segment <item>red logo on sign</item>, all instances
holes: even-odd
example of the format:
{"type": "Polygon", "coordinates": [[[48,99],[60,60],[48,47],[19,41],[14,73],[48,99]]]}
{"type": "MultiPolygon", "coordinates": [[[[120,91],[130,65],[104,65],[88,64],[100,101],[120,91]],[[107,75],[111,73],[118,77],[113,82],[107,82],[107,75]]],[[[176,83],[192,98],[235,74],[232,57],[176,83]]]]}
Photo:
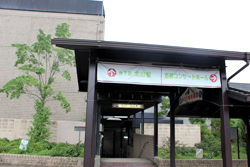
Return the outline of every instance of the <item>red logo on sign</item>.
{"type": "Polygon", "coordinates": [[[216,82],[217,80],[217,76],[215,74],[211,74],[209,78],[212,82],[216,82]]]}
{"type": "Polygon", "coordinates": [[[117,73],[115,69],[111,68],[107,71],[107,73],[110,77],[114,77],[117,73]]]}

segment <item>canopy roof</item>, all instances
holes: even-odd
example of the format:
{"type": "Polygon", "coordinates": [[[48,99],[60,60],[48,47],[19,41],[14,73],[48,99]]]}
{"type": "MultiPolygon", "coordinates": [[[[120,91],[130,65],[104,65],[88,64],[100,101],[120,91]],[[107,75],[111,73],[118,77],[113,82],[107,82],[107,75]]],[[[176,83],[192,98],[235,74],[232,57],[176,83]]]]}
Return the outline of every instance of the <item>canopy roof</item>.
{"type": "MultiPolygon", "coordinates": [[[[89,65],[89,58],[94,58],[100,61],[129,63],[145,65],[172,66],[178,66],[205,69],[217,69],[225,67],[225,60],[250,60],[250,53],[227,51],[192,48],[172,46],[157,45],[134,43],[115,42],[107,41],[82,40],[76,39],[52,39],[52,43],[59,47],[75,50],[76,61],[79,91],[87,92],[89,65]]],[[[183,87],[168,87],[164,86],[142,85],[115,84],[105,83],[97,83],[96,88],[99,93],[99,100],[103,100],[104,102],[102,107],[104,115],[119,115],[115,110],[109,107],[111,102],[142,103],[148,107],[152,106],[154,102],[161,102],[161,96],[166,96],[175,90],[179,95],[187,88],[183,87]],[[138,98],[131,99],[132,96],[138,98]]],[[[176,108],[175,112],[176,116],[180,116],[215,117],[219,117],[219,99],[220,89],[211,89],[203,88],[204,100],[194,103],[176,108]]],[[[249,95],[246,85],[237,84],[231,83],[228,92],[231,104],[230,112],[232,111],[231,117],[238,117],[243,116],[236,113],[240,110],[241,111],[247,112],[248,107],[249,95]],[[240,107],[244,105],[244,108],[240,107]]],[[[138,108],[134,111],[124,109],[124,112],[118,112],[132,114],[138,112],[138,108]]]]}
{"type": "MultiPolygon", "coordinates": [[[[181,106],[177,106],[174,112],[175,112],[176,116],[181,117],[193,117],[220,118],[220,106],[221,108],[219,96],[221,95],[221,89],[204,89],[203,87],[203,100],[188,104],[181,106]]],[[[250,112],[249,110],[250,108],[250,84],[234,83],[229,83],[227,92],[229,99],[229,104],[230,117],[233,118],[242,118],[248,116],[250,112]]]]}

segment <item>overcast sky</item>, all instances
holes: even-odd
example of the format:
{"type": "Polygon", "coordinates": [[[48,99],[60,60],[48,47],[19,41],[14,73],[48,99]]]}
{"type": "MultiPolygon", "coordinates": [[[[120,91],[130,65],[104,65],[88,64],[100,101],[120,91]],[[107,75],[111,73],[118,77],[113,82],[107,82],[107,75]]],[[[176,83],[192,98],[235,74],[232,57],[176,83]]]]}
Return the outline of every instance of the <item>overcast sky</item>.
{"type": "MultiPolygon", "coordinates": [[[[250,2],[249,0],[239,0],[235,1],[227,0],[171,0],[173,1],[165,0],[104,0],[104,5],[106,17],[105,30],[105,40],[110,41],[117,41],[156,44],[178,46],[201,48],[236,51],[250,52],[250,14],[249,10],[250,2]]],[[[239,82],[250,83],[250,67],[230,81],[235,82],[239,82]]],[[[246,63],[242,62],[228,62],[227,75],[229,76],[246,63]]]]}

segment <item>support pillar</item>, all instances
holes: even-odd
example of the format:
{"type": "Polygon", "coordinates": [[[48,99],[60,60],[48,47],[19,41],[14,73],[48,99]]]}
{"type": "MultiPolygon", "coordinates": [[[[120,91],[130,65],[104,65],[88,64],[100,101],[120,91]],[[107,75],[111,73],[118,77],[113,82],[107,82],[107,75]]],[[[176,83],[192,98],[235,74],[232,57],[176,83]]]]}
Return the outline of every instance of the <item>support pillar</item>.
{"type": "Polygon", "coordinates": [[[141,134],[144,134],[144,110],[142,110],[141,113],[141,134]]]}
{"type": "MultiPolygon", "coordinates": [[[[123,128],[120,128],[120,149],[122,149],[122,145],[123,137],[123,130],[122,132],[123,128]]],[[[122,156],[121,158],[123,158],[122,156]]]]}
{"type": "Polygon", "coordinates": [[[84,166],[87,167],[94,167],[94,161],[96,149],[95,148],[96,143],[95,142],[96,120],[96,106],[95,108],[96,100],[96,91],[95,87],[96,83],[96,72],[97,66],[96,59],[91,59],[90,57],[89,63],[89,67],[88,90],[87,101],[86,120],[85,137],[85,141],[84,160],[84,166]]]}
{"type": "Polygon", "coordinates": [[[171,92],[170,97],[170,165],[171,167],[175,167],[175,116],[173,106],[174,96],[173,92],[171,92]]]}
{"type": "Polygon", "coordinates": [[[117,131],[113,130],[113,157],[115,157],[115,153],[116,147],[115,148],[116,144],[116,132],[117,131]]]}
{"type": "Polygon", "coordinates": [[[154,156],[158,156],[158,105],[156,102],[154,105],[154,156]]]}
{"type": "MultiPolygon", "coordinates": [[[[130,127],[131,129],[130,124],[128,124],[127,128],[128,134],[128,138],[127,143],[129,146],[130,134],[130,127]]],[[[130,118],[130,116],[128,116],[128,121],[130,118]]]]}
{"type": "Polygon", "coordinates": [[[133,133],[136,133],[136,114],[134,114],[133,117],[133,133]]]}
{"type": "Polygon", "coordinates": [[[232,163],[231,146],[230,126],[230,119],[228,103],[227,86],[227,81],[225,69],[225,62],[223,59],[223,66],[220,71],[221,73],[221,90],[220,97],[221,105],[220,109],[221,125],[221,141],[222,153],[223,163],[223,167],[232,167],[232,163]]]}
{"type": "Polygon", "coordinates": [[[246,147],[247,151],[246,149],[247,153],[248,167],[250,167],[250,140],[249,142],[250,138],[250,134],[249,131],[250,133],[249,120],[249,116],[247,115],[244,119],[246,130],[246,141],[247,149],[246,147]]]}
{"type": "Polygon", "coordinates": [[[101,104],[99,101],[98,106],[97,115],[97,119],[96,123],[97,121],[96,134],[96,153],[94,154],[99,155],[101,154],[99,152],[100,148],[100,132],[99,134],[100,130],[100,118],[101,108],[101,104]]]}

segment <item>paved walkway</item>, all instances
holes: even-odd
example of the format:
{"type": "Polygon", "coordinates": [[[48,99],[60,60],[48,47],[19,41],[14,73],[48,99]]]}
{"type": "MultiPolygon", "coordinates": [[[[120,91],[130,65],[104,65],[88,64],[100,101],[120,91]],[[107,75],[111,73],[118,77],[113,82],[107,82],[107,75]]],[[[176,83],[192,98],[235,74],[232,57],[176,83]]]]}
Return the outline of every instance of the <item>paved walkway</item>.
{"type": "Polygon", "coordinates": [[[157,167],[155,164],[154,166],[150,160],[148,160],[140,158],[101,158],[101,167],[157,167]]]}
{"type": "MultiPolygon", "coordinates": [[[[0,165],[0,167],[28,167],[26,166],[14,166],[8,165],[10,166],[6,165],[0,165]]],[[[28,166],[31,167],[33,166],[28,166]]]]}

